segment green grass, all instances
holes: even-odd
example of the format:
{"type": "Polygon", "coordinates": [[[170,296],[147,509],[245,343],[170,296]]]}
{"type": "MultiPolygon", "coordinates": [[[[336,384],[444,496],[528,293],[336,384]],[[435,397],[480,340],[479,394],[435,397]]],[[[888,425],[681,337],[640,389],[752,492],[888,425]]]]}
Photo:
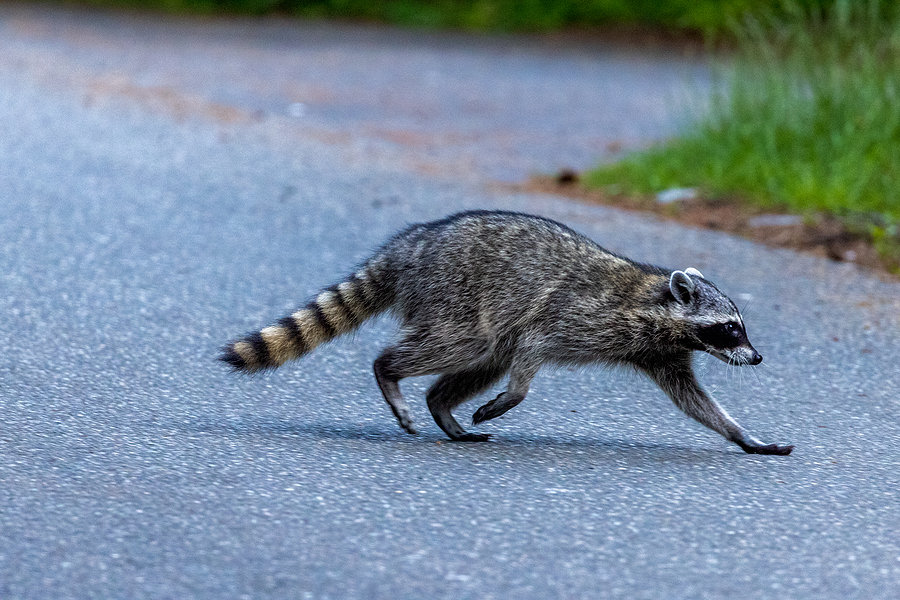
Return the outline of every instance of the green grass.
{"type": "Polygon", "coordinates": [[[738,49],[733,61],[720,69],[718,93],[713,96],[710,109],[683,136],[585,175],[586,184],[597,187],[615,186],[620,191],[648,193],[676,186],[700,187],[707,195],[735,197],[755,205],[807,214],[822,212],[837,215],[853,226],[867,230],[875,242],[888,252],[900,247],[898,228],[900,221],[900,10],[892,3],[869,0],[831,0],[826,12],[793,6],[790,19],[748,20],[737,29],[738,49]]]}
{"type": "MultiPolygon", "coordinates": [[[[482,31],[553,31],[568,27],[591,27],[623,24],[656,27],[715,35],[725,30],[730,22],[745,14],[757,14],[765,10],[779,10],[782,0],[442,0],[117,0],[68,0],[76,3],[113,7],[127,7],[185,13],[229,13],[252,14],[284,13],[301,16],[330,17],[371,20],[416,27],[453,28],[482,31]]],[[[805,5],[819,5],[830,0],[803,0],[805,5]]]]}

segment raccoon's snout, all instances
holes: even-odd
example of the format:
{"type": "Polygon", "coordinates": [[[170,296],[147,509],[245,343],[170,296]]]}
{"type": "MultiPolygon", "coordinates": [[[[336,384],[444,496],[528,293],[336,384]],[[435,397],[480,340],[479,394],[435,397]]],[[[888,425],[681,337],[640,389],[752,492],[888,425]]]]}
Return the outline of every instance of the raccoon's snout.
{"type": "Polygon", "coordinates": [[[706,352],[726,363],[737,366],[750,365],[757,365],[761,363],[763,358],[752,346],[747,353],[746,349],[730,350],[720,350],[713,348],[707,348],[706,352]]]}
{"type": "Polygon", "coordinates": [[[763,359],[762,355],[756,351],[757,350],[748,344],[749,347],[740,352],[736,352],[734,356],[735,360],[735,364],[742,365],[757,365],[761,363],[763,359]]]}

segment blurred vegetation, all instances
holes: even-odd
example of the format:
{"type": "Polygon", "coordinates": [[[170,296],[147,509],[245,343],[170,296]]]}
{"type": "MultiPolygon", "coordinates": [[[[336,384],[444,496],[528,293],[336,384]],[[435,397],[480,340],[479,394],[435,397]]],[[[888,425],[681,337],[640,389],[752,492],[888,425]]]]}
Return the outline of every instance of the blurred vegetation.
{"type": "Polygon", "coordinates": [[[718,70],[714,95],[681,137],[586,174],[585,183],[628,193],[651,193],[672,187],[695,186],[711,197],[728,197],[763,207],[809,214],[823,212],[841,217],[853,231],[864,232],[881,251],[900,265],[900,125],[900,0],[382,0],[61,0],[83,4],[192,13],[278,14],[370,20],[417,27],[454,28],[483,31],[539,31],[625,25],[701,34],[707,39],[727,38],[733,52],[718,70]]]}
{"type": "Polygon", "coordinates": [[[756,205],[811,215],[819,211],[840,216],[851,230],[864,231],[882,252],[900,262],[900,76],[900,3],[874,0],[830,0],[826,8],[786,4],[787,12],[745,19],[734,29],[737,46],[734,60],[721,67],[711,105],[683,136],[585,175],[587,185],[627,192],[649,193],[673,187],[699,187],[706,195],[737,198],[756,205]]]}
{"type": "MultiPolygon", "coordinates": [[[[78,3],[102,6],[120,6],[187,13],[222,13],[261,14],[278,13],[312,17],[331,17],[380,21],[415,27],[454,28],[484,31],[551,31],[569,27],[586,27],[627,24],[659,27],[715,35],[726,31],[731,23],[742,16],[782,10],[782,0],[384,0],[380,1],[364,0],[71,0],[78,3]]],[[[810,7],[820,6],[831,0],[802,0],[802,5],[810,7]]]]}

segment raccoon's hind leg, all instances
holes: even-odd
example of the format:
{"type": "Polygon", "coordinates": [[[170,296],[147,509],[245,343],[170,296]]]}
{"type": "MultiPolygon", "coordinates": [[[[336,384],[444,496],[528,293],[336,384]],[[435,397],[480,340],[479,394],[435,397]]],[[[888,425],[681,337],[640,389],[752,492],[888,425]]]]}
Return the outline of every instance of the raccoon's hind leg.
{"type": "Polygon", "coordinates": [[[491,359],[490,355],[485,356],[489,345],[483,340],[476,338],[460,341],[456,339],[454,344],[442,344],[440,339],[429,336],[427,332],[419,331],[409,335],[397,345],[384,350],[375,363],[374,368],[376,377],[385,399],[393,411],[402,428],[413,433],[407,406],[400,392],[398,382],[403,378],[434,373],[444,373],[432,386],[427,393],[428,406],[436,422],[451,439],[463,441],[484,441],[487,437],[467,433],[452,416],[451,411],[455,406],[488,387],[502,377],[508,368],[508,363],[491,359]],[[484,360],[473,363],[472,357],[484,356],[484,360]]]}
{"type": "Polygon", "coordinates": [[[487,434],[476,434],[467,432],[454,418],[451,411],[456,406],[492,385],[502,377],[506,369],[497,365],[489,365],[479,368],[474,368],[459,372],[444,374],[431,386],[427,393],[427,404],[435,421],[444,432],[452,439],[456,441],[486,441],[491,437],[487,434]]]}
{"type": "Polygon", "coordinates": [[[376,380],[385,400],[390,407],[401,427],[410,434],[417,433],[410,415],[407,403],[403,397],[398,384],[400,378],[392,367],[391,362],[391,354],[387,350],[374,361],[373,367],[376,380]]]}

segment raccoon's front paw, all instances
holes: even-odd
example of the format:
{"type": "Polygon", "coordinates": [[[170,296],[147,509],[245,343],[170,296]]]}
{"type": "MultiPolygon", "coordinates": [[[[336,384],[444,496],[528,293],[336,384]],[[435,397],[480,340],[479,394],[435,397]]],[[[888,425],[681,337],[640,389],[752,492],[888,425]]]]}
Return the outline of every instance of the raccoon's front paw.
{"type": "Polygon", "coordinates": [[[490,434],[478,434],[466,432],[451,439],[457,442],[485,442],[490,440],[490,434]]]}
{"type": "Polygon", "coordinates": [[[791,445],[782,445],[776,444],[758,445],[740,444],[742,448],[746,453],[751,454],[776,455],[781,455],[783,456],[790,455],[795,446],[791,445]]]}
{"type": "Polygon", "coordinates": [[[472,424],[477,425],[494,417],[491,415],[489,410],[490,406],[488,405],[484,405],[479,408],[473,415],[472,420],[472,424]]]}
{"type": "Polygon", "coordinates": [[[504,414],[509,410],[517,405],[524,399],[524,395],[520,394],[513,394],[509,392],[502,392],[493,400],[480,407],[473,415],[472,422],[476,425],[480,423],[500,416],[504,414]]]}

